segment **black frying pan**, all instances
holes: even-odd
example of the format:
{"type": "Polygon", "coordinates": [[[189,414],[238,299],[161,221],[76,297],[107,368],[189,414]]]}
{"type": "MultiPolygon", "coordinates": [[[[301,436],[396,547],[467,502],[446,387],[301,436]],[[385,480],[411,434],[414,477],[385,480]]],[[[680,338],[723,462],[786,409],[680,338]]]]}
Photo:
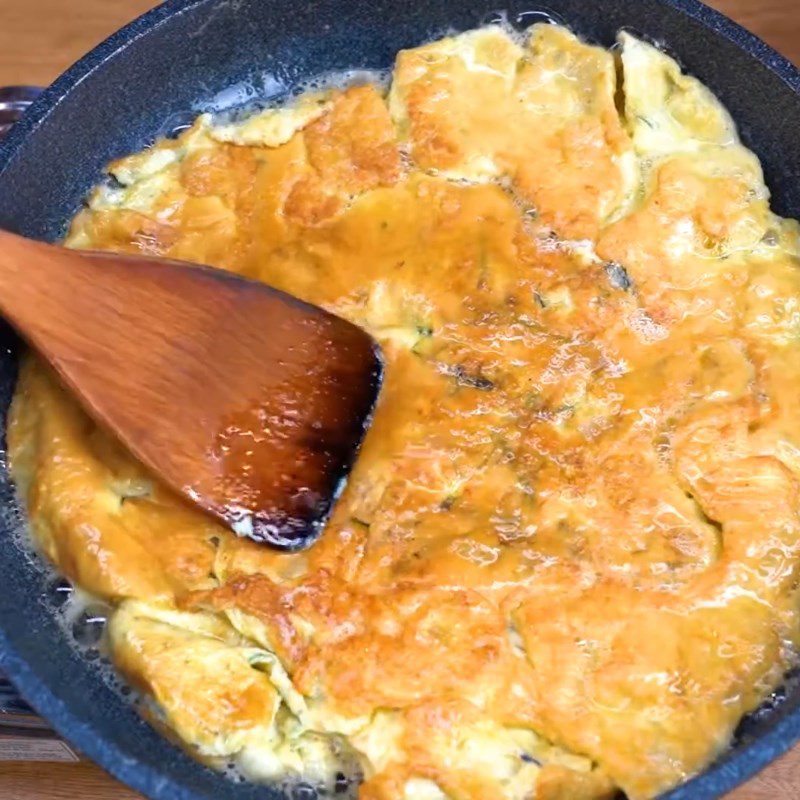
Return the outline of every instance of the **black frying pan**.
{"type": "MultiPolygon", "coordinates": [[[[40,239],[56,240],[109,159],[139,149],[202,112],[225,107],[256,95],[266,97],[287,93],[302,80],[333,70],[389,67],[396,52],[452,29],[461,30],[480,25],[498,8],[497,0],[426,0],[417,4],[396,0],[318,0],[312,4],[282,0],[170,0],[119,32],[75,65],[41,96],[0,148],[0,226],[40,239]]],[[[56,623],[44,591],[49,574],[39,559],[26,556],[13,540],[22,523],[4,466],[0,464],[0,661],[33,706],[65,737],[114,775],[155,800],[279,800],[279,790],[234,783],[196,763],[157,734],[102,679],[95,666],[77,655],[56,623]]],[[[512,21],[523,12],[547,10],[587,38],[609,46],[622,26],[661,43],[720,97],[738,122],[745,142],[761,157],[777,212],[800,218],[800,72],[754,36],[694,0],[546,0],[546,9],[532,0],[500,3],[512,21]]],[[[722,796],[800,739],[800,690],[789,677],[785,691],[741,725],[734,748],[705,773],[665,796],[663,800],[705,800],[722,796]]],[[[17,342],[4,328],[0,332],[0,409],[4,417],[14,386],[17,342]]],[[[525,14],[525,25],[535,21],[535,14],[525,14]]]]}

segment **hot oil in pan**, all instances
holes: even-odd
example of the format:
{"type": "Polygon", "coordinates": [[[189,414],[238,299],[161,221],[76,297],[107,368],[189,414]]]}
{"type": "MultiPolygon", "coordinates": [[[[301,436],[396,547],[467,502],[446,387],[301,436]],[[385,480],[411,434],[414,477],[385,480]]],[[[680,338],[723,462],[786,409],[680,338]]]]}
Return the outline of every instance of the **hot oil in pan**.
{"type": "MultiPolygon", "coordinates": [[[[40,555],[31,535],[24,503],[17,492],[13,496],[0,498],[0,522],[6,530],[11,531],[11,541],[16,547],[21,557],[40,577],[43,589],[41,599],[63,631],[67,640],[102,673],[102,677],[108,686],[118,692],[123,684],[110,665],[105,644],[105,624],[110,607],[84,592],[74,590],[70,582],[62,576],[40,555]]],[[[0,449],[0,469],[8,471],[7,453],[0,449]]]]}
{"type": "MultiPolygon", "coordinates": [[[[166,119],[154,138],[166,137],[173,138],[190,126],[199,114],[213,113],[216,122],[224,124],[242,119],[265,108],[278,106],[304,94],[334,90],[344,90],[353,86],[370,84],[388,91],[392,73],[392,66],[381,69],[350,69],[328,72],[300,80],[296,75],[265,71],[254,74],[251,78],[232,84],[210,98],[197,102],[189,112],[179,112],[166,119]]],[[[566,21],[553,10],[541,7],[512,14],[504,10],[492,11],[482,17],[476,27],[495,25],[501,27],[517,44],[524,45],[528,37],[527,30],[534,24],[566,25],[566,21]]],[[[450,27],[430,31],[425,40],[432,41],[448,36],[459,35],[464,30],[450,27]]],[[[416,47],[421,42],[410,42],[409,47],[416,47]]]]}
{"type": "MultiPolygon", "coordinates": [[[[115,694],[158,728],[162,715],[156,703],[131,687],[116,670],[111,659],[107,636],[107,622],[113,610],[111,606],[91,594],[76,588],[41,555],[32,537],[24,501],[18,491],[10,491],[0,498],[0,523],[9,533],[9,543],[17,550],[19,557],[38,577],[41,587],[40,600],[61,630],[64,638],[85,661],[90,670],[115,694]]],[[[327,787],[315,786],[296,778],[278,782],[285,800],[355,800],[361,778],[361,767],[352,754],[339,750],[338,770],[327,787]]],[[[250,780],[234,762],[215,764],[216,770],[233,783],[244,783],[250,780]]],[[[0,447],[0,469],[8,472],[7,453],[0,447]]]]}
{"type": "Polygon", "coordinates": [[[109,605],[85,592],[74,588],[68,580],[58,575],[49,569],[50,575],[45,587],[44,600],[51,609],[67,640],[84,659],[91,663],[93,669],[97,671],[105,684],[117,694],[135,705],[140,705],[141,699],[116,672],[111,661],[106,632],[107,623],[112,610],[109,605]]]}
{"type": "Polygon", "coordinates": [[[217,94],[209,100],[197,103],[189,114],[173,114],[165,121],[156,137],[166,136],[173,138],[191,125],[198,115],[205,113],[213,114],[216,124],[226,124],[238,121],[267,108],[281,106],[302,95],[334,90],[344,90],[350,87],[369,84],[388,90],[392,69],[375,70],[371,69],[352,69],[331,72],[309,78],[302,81],[286,82],[274,75],[262,75],[250,80],[240,82],[217,94]],[[260,85],[269,86],[268,90],[259,89],[260,85]]]}
{"type": "MultiPolygon", "coordinates": [[[[110,690],[158,728],[162,715],[156,703],[135,690],[122,678],[113,665],[107,638],[107,622],[113,610],[111,606],[91,594],[76,588],[41,555],[32,537],[24,502],[17,492],[9,493],[7,497],[0,497],[0,522],[11,534],[9,538],[22,560],[37,574],[42,588],[40,600],[62,631],[64,638],[87,663],[95,677],[100,679],[110,690]]],[[[286,800],[355,800],[362,774],[360,765],[353,754],[337,747],[338,771],[332,776],[327,786],[316,786],[297,778],[287,779],[278,783],[286,800]]],[[[233,783],[244,783],[250,780],[234,761],[227,763],[217,763],[214,768],[233,783]]],[[[5,450],[0,449],[0,469],[8,470],[5,450]]]]}
{"type": "MultiPolygon", "coordinates": [[[[61,627],[67,639],[92,666],[106,685],[158,726],[163,715],[157,705],[131,688],[116,672],[110,657],[106,632],[107,621],[112,611],[111,607],[89,594],[74,588],[68,580],[58,575],[50,567],[45,567],[48,577],[43,598],[61,627]]],[[[361,767],[346,752],[340,752],[340,770],[333,778],[330,787],[317,786],[295,779],[283,781],[280,787],[287,800],[322,800],[327,797],[342,800],[355,800],[361,767]]],[[[234,783],[243,783],[249,780],[233,760],[221,767],[222,774],[234,783]]]]}

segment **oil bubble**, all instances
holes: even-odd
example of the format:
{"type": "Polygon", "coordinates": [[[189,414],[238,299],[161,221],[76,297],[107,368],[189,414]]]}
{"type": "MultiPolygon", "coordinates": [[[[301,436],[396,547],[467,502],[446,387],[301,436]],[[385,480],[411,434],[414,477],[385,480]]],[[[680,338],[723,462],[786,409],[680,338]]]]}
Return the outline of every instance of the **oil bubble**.
{"type": "Polygon", "coordinates": [[[488,26],[492,25],[507,26],[508,22],[507,12],[503,10],[497,10],[489,12],[482,17],[479,24],[481,26],[488,26]]]}
{"type": "Polygon", "coordinates": [[[105,606],[92,604],[88,606],[77,616],[72,625],[72,635],[77,644],[89,648],[94,648],[100,643],[103,637],[107,620],[108,610],[105,606]]]}
{"type": "Polygon", "coordinates": [[[61,609],[72,599],[74,592],[74,588],[70,582],[65,578],[61,577],[54,577],[48,584],[46,591],[47,598],[55,609],[61,609]]]}
{"type": "Polygon", "coordinates": [[[566,25],[565,21],[556,13],[548,9],[539,9],[520,12],[514,18],[513,25],[518,28],[526,29],[535,24],[566,25]]]}

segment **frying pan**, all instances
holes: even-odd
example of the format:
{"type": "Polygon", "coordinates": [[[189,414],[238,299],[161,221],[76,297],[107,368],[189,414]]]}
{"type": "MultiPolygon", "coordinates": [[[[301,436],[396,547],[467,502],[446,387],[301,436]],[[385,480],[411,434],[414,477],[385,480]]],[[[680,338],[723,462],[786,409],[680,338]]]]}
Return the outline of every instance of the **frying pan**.
{"type": "MultiPolygon", "coordinates": [[[[511,22],[532,23],[547,13],[589,39],[609,46],[622,26],[662,44],[721,98],[739,124],[743,139],[761,158],[778,213],[800,218],[800,72],[760,40],[695,0],[546,0],[546,8],[531,0],[427,0],[317,0],[311,4],[287,0],[170,0],[118,32],[71,68],[38,99],[0,148],[0,226],[35,238],[56,240],[109,160],[140,148],[204,111],[222,110],[254,98],[278,100],[309,78],[332,71],[389,68],[397,51],[450,31],[469,29],[489,20],[500,4],[511,22]]],[[[0,462],[0,663],[27,699],[67,739],[112,774],[154,800],[290,800],[279,788],[236,783],[198,764],[155,732],[66,639],[47,600],[46,583],[52,576],[40,559],[17,545],[24,518],[16,504],[5,464],[0,462]]],[[[661,800],[707,800],[721,796],[800,740],[800,682],[788,676],[785,688],[741,725],[733,747],[704,773],[666,795],[661,800]]],[[[0,411],[3,431],[15,380],[18,343],[9,330],[0,327],[0,411]]]]}

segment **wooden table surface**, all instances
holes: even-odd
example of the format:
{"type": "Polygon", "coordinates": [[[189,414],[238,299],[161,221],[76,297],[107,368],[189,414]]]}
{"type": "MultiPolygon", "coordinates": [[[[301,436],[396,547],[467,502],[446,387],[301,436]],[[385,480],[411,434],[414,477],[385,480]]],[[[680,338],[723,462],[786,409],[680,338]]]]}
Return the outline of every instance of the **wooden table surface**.
{"type": "MultiPolygon", "coordinates": [[[[15,84],[46,85],[73,61],[118,27],[156,4],[150,0],[5,0],[0,0],[0,86],[15,84]]],[[[0,763],[0,800],[141,800],[140,796],[122,786],[93,765],[12,764],[0,763]]],[[[796,63],[800,64],[800,0],[709,0],[711,4],[759,35],[796,63]]],[[[800,745],[747,784],[731,794],[725,800],[795,800],[800,798],[800,745]]]]}

